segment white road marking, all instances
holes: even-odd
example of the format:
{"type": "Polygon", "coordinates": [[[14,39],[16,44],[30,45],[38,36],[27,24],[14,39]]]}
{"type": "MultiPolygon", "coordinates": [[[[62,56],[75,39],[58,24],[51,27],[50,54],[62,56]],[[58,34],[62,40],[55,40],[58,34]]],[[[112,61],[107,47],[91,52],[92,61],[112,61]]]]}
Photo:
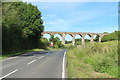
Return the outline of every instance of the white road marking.
{"type": "Polygon", "coordinates": [[[42,56],[37,59],[40,59],[44,57],[45,56],[42,56]]]}
{"type": "Polygon", "coordinates": [[[29,57],[27,58],[32,58],[33,56],[29,57]]]}
{"type": "Polygon", "coordinates": [[[17,71],[19,70],[17,69],[4,76],[0,78],[0,80],[16,72],[17,71]]]}
{"type": "Polygon", "coordinates": [[[66,53],[65,51],[63,58],[62,70],[62,78],[65,78],[65,57],[66,53]]]}
{"type": "Polygon", "coordinates": [[[28,65],[36,61],[37,60],[34,60],[28,63],[26,64],[28,65]]]}

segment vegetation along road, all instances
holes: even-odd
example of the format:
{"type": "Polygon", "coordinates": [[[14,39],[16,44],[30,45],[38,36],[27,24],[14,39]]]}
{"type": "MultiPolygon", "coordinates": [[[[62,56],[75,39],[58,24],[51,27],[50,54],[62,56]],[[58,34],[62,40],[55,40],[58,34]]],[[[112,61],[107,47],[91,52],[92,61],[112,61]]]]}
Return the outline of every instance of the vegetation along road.
{"type": "MultiPolygon", "coordinates": [[[[3,65],[0,65],[0,71],[2,71],[2,75],[0,75],[0,79],[5,78],[62,78],[66,77],[66,72],[68,78],[120,78],[120,73],[119,71],[120,65],[118,65],[118,61],[120,61],[118,54],[120,46],[118,46],[119,41],[117,40],[120,36],[120,31],[115,31],[111,33],[106,32],[102,32],[108,35],[101,37],[97,35],[93,40],[93,38],[89,39],[83,39],[84,37],[80,38],[70,41],[64,40],[64,45],[60,42],[62,42],[59,38],[52,35],[51,36],[49,40],[47,38],[43,38],[44,27],[42,18],[42,14],[38,8],[38,7],[33,5],[29,3],[21,2],[2,2],[2,8],[0,8],[2,12],[2,49],[2,53],[0,56],[0,63],[3,65]],[[51,46],[50,45],[51,41],[55,45],[51,46]],[[75,42],[74,46],[69,43],[75,42]],[[85,42],[85,44],[81,44],[81,42],[85,42]],[[66,55],[66,62],[65,60],[65,53],[66,55]],[[91,39],[92,43],[90,44],[91,39]],[[3,59],[6,58],[8,59],[3,59]]],[[[66,38],[61,38],[64,39],[66,38]]]]}

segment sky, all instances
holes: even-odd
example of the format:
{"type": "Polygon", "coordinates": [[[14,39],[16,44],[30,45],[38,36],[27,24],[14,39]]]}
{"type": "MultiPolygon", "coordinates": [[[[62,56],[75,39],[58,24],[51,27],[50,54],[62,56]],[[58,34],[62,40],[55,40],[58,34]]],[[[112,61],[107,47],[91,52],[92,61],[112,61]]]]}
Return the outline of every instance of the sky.
{"type": "MultiPolygon", "coordinates": [[[[39,10],[40,10],[42,14],[42,18],[44,22],[44,31],[54,31],[77,32],[88,32],[99,33],[108,32],[110,33],[116,31],[114,30],[118,30],[118,2],[30,2],[34,5],[37,6],[39,10]]],[[[66,40],[70,40],[72,39],[69,34],[68,36],[67,34],[66,39],[66,40]]],[[[49,38],[51,37],[47,35],[46,35],[43,36],[49,38]]],[[[58,36],[60,35],[55,35],[58,36]]],[[[78,35],[77,38],[79,37],[78,35]]]]}

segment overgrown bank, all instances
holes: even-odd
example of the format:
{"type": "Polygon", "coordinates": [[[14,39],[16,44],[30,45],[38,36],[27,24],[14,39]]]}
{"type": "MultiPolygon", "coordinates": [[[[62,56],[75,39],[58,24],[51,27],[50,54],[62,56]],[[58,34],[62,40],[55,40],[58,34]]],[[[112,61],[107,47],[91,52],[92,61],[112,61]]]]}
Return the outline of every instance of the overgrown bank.
{"type": "Polygon", "coordinates": [[[38,48],[34,49],[31,49],[18,51],[14,51],[6,53],[7,54],[0,55],[0,61],[10,57],[18,56],[22,54],[33,52],[38,51],[42,51],[55,50],[63,50],[60,48],[48,47],[44,49],[36,49],[38,48]]]}
{"type": "Polygon", "coordinates": [[[20,55],[25,53],[37,51],[43,51],[45,49],[30,49],[28,50],[17,51],[15,52],[16,51],[11,52],[1,55],[0,56],[0,61],[7,58],[14,56],[20,55]]]}
{"type": "Polygon", "coordinates": [[[70,49],[67,53],[67,65],[68,77],[71,78],[103,78],[114,77],[118,77],[118,52],[117,54],[118,48],[118,41],[109,41],[111,42],[95,43],[91,45],[82,46],[78,48],[70,49]]]}

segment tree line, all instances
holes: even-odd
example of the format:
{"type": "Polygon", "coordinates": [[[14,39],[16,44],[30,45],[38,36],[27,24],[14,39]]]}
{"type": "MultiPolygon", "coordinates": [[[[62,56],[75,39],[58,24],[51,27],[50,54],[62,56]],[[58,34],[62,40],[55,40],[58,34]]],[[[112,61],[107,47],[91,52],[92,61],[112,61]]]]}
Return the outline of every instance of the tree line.
{"type": "Polygon", "coordinates": [[[49,47],[51,42],[53,42],[54,45],[53,48],[64,48],[65,47],[60,40],[59,37],[57,37],[51,36],[49,40],[46,38],[41,38],[41,41],[44,46],[42,46],[42,48],[46,48],[49,47]]]}
{"type": "Polygon", "coordinates": [[[107,35],[102,37],[102,42],[111,41],[115,40],[119,40],[120,35],[120,31],[115,31],[111,33],[110,33],[107,35]]]}
{"type": "MultiPolygon", "coordinates": [[[[49,46],[50,44],[50,42],[54,42],[54,47],[58,48],[63,47],[64,47],[61,43],[60,39],[57,37],[55,38],[52,36],[49,41],[45,38],[41,38],[42,34],[40,34],[44,31],[43,20],[41,18],[41,13],[38,9],[37,6],[34,6],[31,4],[20,2],[3,2],[2,5],[2,49],[3,53],[6,53],[12,51],[16,51],[28,49],[41,48],[45,48],[49,46]]],[[[107,35],[102,38],[102,42],[114,40],[118,40],[119,33],[120,31],[116,31],[107,35]]],[[[81,39],[75,39],[76,44],[81,44],[81,39]]],[[[97,35],[94,40],[97,41],[98,41],[99,37],[97,35]]],[[[89,39],[85,39],[85,41],[89,42],[90,41],[89,39]]],[[[71,41],[66,41],[66,43],[71,43],[71,41]]]]}
{"type": "Polygon", "coordinates": [[[41,39],[41,32],[43,32],[44,28],[43,24],[43,20],[41,18],[41,13],[36,6],[34,6],[31,4],[20,2],[3,2],[2,5],[2,49],[3,53],[5,53],[11,51],[15,51],[29,49],[37,48],[41,48],[42,45],[41,44],[40,37],[41,39]]]}
{"type": "MultiPolygon", "coordinates": [[[[109,34],[104,36],[103,36],[101,40],[103,42],[111,41],[116,40],[120,40],[119,37],[120,39],[120,31],[115,31],[111,33],[103,32],[109,34]]],[[[79,39],[75,39],[75,45],[81,45],[81,40],[82,42],[81,38],[77,38],[79,39]]],[[[99,40],[99,36],[97,35],[94,40],[96,42],[100,41],[99,40]]],[[[88,43],[90,42],[90,39],[85,39],[85,42],[88,43]]],[[[71,41],[66,41],[66,44],[71,43],[73,42],[71,41]]]]}

